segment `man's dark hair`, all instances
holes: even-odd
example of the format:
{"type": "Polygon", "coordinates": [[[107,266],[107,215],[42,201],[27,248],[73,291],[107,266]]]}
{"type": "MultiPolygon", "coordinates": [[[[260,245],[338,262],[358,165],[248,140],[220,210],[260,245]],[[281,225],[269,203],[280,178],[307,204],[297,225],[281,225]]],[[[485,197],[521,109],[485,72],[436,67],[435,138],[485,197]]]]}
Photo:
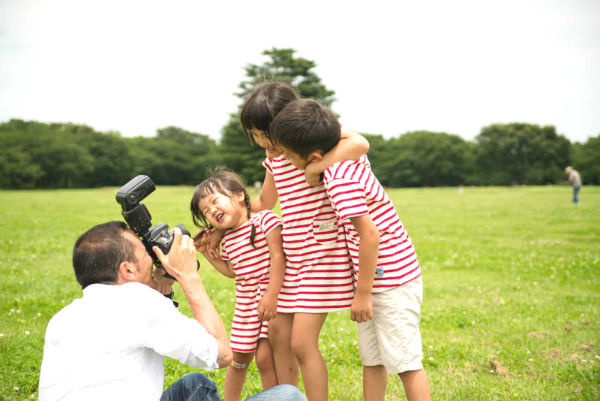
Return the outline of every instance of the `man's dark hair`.
{"type": "Polygon", "coordinates": [[[82,288],[86,288],[88,285],[98,283],[115,283],[118,279],[118,269],[120,264],[124,261],[136,261],[135,250],[134,244],[122,235],[128,228],[126,224],[120,221],[113,221],[107,223],[96,225],[80,236],[76,242],[73,251],[73,264],[76,278],[82,288]]]}
{"type": "Polygon", "coordinates": [[[256,86],[245,101],[240,114],[240,119],[243,130],[248,140],[252,142],[250,132],[253,128],[263,131],[266,137],[270,139],[269,127],[274,118],[287,104],[299,98],[294,88],[286,82],[268,81],[256,86]]]}
{"type": "Polygon", "coordinates": [[[275,118],[270,128],[271,137],[277,143],[305,158],[315,150],[322,150],[326,153],[336,146],[340,139],[341,129],[339,122],[331,110],[312,99],[299,99],[288,104],[275,118]]]}

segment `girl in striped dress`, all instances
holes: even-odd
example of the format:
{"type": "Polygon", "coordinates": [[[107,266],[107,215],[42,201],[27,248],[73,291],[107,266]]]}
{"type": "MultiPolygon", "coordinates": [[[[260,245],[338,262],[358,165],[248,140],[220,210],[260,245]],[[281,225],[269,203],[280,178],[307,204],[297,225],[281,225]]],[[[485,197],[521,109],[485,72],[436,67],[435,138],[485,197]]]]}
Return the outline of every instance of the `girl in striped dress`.
{"type": "MultiPolygon", "coordinates": [[[[191,203],[193,221],[198,227],[213,228],[225,230],[221,243],[221,253],[216,257],[208,252],[201,235],[195,238],[196,247],[217,270],[227,277],[235,278],[236,286],[236,302],[230,337],[233,359],[231,366],[227,367],[225,381],[225,400],[239,400],[247,372],[247,367],[256,353],[257,364],[264,390],[277,384],[277,376],[274,368],[272,351],[268,339],[268,321],[274,318],[277,312],[277,300],[283,279],[286,261],[282,247],[280,218],[268,209],[254,214],[250,212],[250,200],[243,184],[235,173],[220,169],[196,187],[191,203]]],[[[293,357],[290,353],[287,358],[293,363],[293,357]]]]}
{"type": "Polygon", "coordinates": [[[321,163],[313,165],[303,171],[294,167],[271,141],[269,135],[269,126],[274,117],[290,102],[298,98],[295,91],[287,84],[279,82],[267,82],[256,87],[246,100],[241,112],[241,123],[247,137],[266,150],[265,168],[266,173],[260,196],[251,202],[251,211],[257,211],[273,208],[279,198],[283,223],[282,236],[287,262],[283,284],[280,291],[277,316],[270,324],[271,341],[277,371],[290,372],[280,382],[297,384],[297,375],[292,366],[279,368],[282,363],[279,358],[293,352],[299,362],[307,397],[312,401],[327,400],[327,368],[318,347],[320,331],[328,313],[349,309],[353,298],[353,287],[351,266],[342,226],[337,224],[337,218],[319,178],[320,173],[337,161],[356,159],[368,151],[368,142],[358,134],[344,131],[339,145],[326,155],[321,163]]]}

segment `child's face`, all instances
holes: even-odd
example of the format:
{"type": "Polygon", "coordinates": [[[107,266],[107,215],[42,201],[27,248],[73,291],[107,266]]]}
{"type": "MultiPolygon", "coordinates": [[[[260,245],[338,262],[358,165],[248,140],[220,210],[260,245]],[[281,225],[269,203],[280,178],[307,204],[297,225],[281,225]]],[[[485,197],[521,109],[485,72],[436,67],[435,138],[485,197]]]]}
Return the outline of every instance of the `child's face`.
{"type": "Polygon", "coordinates": [[[307,158],[303,158],[298,154],[283,146],[280,146],[282,152],[287,159],[297,168],[303,171],[306,167],[310,162],[311,161],[307,158]]]}
{"type": "Polygon", "coordinates": [[[264,131],[253,128],[251,131],[253,138],[258,145],[265,149],[268,157],[273,158],[280,156],[282,153],[279,147],[271,142],[269,138],[266,135],[264,131]]]}
{"type": "Polygon", "coordinates": [[[199,208],[202,213],[213,227],[219,229],[228,229],[237,228],[247,220],[247,211],[244,204],[244,193],[226,195],[216,192],[201,199],[198,204],[199,208]]]}

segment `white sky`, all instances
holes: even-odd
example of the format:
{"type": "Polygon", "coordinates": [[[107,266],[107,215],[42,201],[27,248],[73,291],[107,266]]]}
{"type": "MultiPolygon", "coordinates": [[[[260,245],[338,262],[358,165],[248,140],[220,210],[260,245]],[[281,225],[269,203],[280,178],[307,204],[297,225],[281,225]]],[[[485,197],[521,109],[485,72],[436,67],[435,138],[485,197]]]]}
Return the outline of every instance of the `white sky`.
{"type": "Polygon", "coordinates": [[[472,140],[482,127],[493,123],[524,122],[556,126],[558,132],[579,143],[600,133],[600,0],[533,1],[529,0],[348,1],[304,0],[295,2],[251,0],[240,1],[58,0],[0,0],[0,122],[15,118],[48,122],[70,122],[86,124],[99,131],[120,131],[124,136],[153,135],[157,129],[172,125],[218,139],[229,113],[236,111],[240,100],[233,94],[245,76],[243,67],[250,63],[260,64],[267,60],[261,52],[272,47],[292,47],[297,55],[317,62],[315,70],[328,88],[335,90],[337,100],[332,106],[346,128],[390,137],[416,129],[456,134],[472,140]]]}

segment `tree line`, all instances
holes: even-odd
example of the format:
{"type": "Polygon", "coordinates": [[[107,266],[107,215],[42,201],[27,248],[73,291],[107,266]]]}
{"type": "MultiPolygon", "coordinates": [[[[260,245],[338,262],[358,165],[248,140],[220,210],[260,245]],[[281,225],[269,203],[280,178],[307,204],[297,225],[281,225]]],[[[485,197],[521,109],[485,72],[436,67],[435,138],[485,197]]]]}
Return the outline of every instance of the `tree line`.
{"type": "MultiPolygon", "coordinates": [[[[248,185],[263,180],[265,172],[261,164],[265,154],[261,148],[248,142],[239,123],[239,111],[231,113],[218,142],[204,134],[191,132],[175,126],[158,129],[154,137],[123,137],[117,132],[98,132],[86,125],[66,123],[46,123],[14,119],[0,124],[0,188],[74,188],[122,185],[135,175],[146,174],[158,185],[196,185],[206,177],[214,166],[224,165],[239,173],[248,185]]],[[[580,171],[585,184],[600,184],[600,135],[589,139],[584,143],[572,143],[552,127],[526,123],[486,125],[472,142],[457,135],[424,131],[409,132],[390,138],[374,134],[364,134],[370,142],[369,157],[373,170],[383,185],[394,187],[476,185],[533,185],[561,183],[566,180],[564,169],[568,164],[580,171]]],[[[239,98],[243,100],[256,84],[267,79],[285,80],[296,88],[301,96],[313,98],[328,106],[335,101],[335,92],[327,88],[313,70],[315,62],[294,55],[294,49],[273,49],[262,52],[269,59],[262,65],[249,64],[246,68],[247,79],[240,84],[239,98]]]]}
{"type": "MultiPolygon", "coordinates": [[[[55,123],[51,124],[13,119],[0,125],[0,188],[64,188],[120,186],[137,174],[147,174],[159,185],[195,185],[205,178],[214,166],[225,165],[237,172],[250,184],[263,179],[265,173],[261,163],[265,152],[259,147],[250,145],[245,137],[239,131],[237,138],[223,136],[219,143],[206,135],[190,132],[177,127],[160,128],[154,137],[127,138],[111,132],[105,133],[97,132],[85,125],[55,123]]],[[[579,170],[586,184],[600,184],[600,135],[589,139],[584,144],[572,143],[563,136],[557,134],[554,127],[520,123],[496,124],[484,127],[474,141],[467,141],[456,135],[424,131],[412,132],[386,139],[380,135],[364,134],[370,142],[369,156],[374,172],[384,185],[394,187],[475,185],[553,184],[565,181],[564,166],[572,165],[579,170]]]]}

